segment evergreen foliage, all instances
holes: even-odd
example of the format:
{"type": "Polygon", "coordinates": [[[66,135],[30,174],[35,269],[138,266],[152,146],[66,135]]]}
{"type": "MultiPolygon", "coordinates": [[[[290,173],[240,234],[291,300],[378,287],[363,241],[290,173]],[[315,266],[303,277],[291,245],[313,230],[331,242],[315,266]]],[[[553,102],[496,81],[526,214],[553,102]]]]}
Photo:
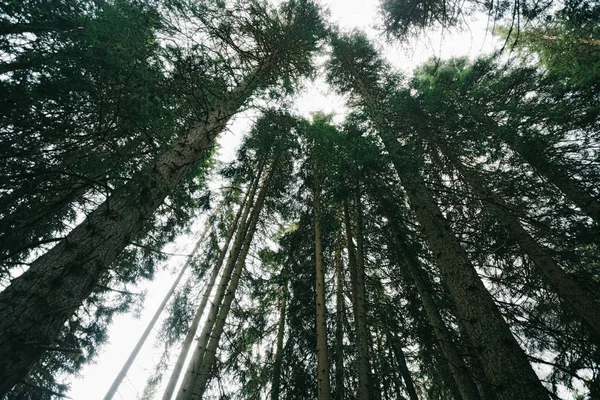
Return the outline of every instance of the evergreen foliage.
{"type": "Polygon", "coordinates": [[[396,71],[362,32],[345,33],[325,25],[323,12],[310,0],[289,0],[274,6],[262,1],[8,1],[0,8],[0,399],[50,399],[68,395],[68,379],[98,354],[113,315],[137,307],[143,299],[128,288],[148,278],[169,258],[162,250],[206,210],[206,235],[187,262],[192,272],[169,301],[159,337],[164,353],[143,393],[143,398],[187,399],[411,399],[500,400],[558,398],[594,399],[600,397],[600,207],[598,65],[598,8],[594,2],[572,1],[550,9],[551,2],[414,2],[382,1],[388,32],[402,37],[433,25],[455,26],[481,8],[499,19],[511,14],[539,23],[516,34],[508,27],[503,34],[521,51],[517,57],[431,59],[406,78],[396,71]],[[306,120],[286,107],[304,79],[316,76],[314,59],[329,38],[325,75],[332,88],[347,99],[348,113],[339,124],[332,115],[316,113],[306,120]],[[221,166],[212,161],[216,139],[240,110],[261,109],[231,163],[221,166]],[[205,184],[212,179],[222,187],[209,192],[205,184]]]}

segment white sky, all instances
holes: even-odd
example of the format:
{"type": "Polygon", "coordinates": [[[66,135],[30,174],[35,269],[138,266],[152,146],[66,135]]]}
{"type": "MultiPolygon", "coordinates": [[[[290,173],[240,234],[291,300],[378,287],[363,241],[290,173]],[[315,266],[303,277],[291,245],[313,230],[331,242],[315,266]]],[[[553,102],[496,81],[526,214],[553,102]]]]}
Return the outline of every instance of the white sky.
{"type": "MultiPolygon", "coordinates": [[[[170,271],[158,272],[153,282],[143,282],[140,287],[131,289],[136,292],[147,291],[144,309],[139,319],[133,318],[131,314],[120,315],[115,318],[109,330],[109,342],[103,346],[94,364],[84,367],[79,378],[73,380],[68,395],[75,400],[91,400],[102,399],[164,296],[175,278],[176,274],[185,261],[185,257],[173,257],[169,263],[170,271]]],[[[415,66],[434,56],[445,58],[456,56],[468,55],[472,57],[483,52],[489,52],[493,45],[493,36],[486,32],[486,20],[473,24],[470,31],[452,35],[445,34],[446,40],[440,44],[440,32],[430,34],[429,37],[412,44],[408,50],[398,45],[385,47],[385,56],[398,67],[408,73],[415,66]]],[[[374,40],[381,40],[380,34],[373,26],[378,23],[377,12],[377,0],[364,1],[356,0],[320,0],[321,4],[330,10],[332,22],[336,22],[345,29],[359,28],[365,31],[374,40]]],[[[162,350],[156,343],[155,337],[151,335],[121,386],[114,399],[136,399],[140,398],[147,379],[152,373],[160,357],[162,350]]],[[[344,113],[344,102],[341,97],[334,95],[321,76],[313,83],[308,84],[299,96],[295,106],[298,112],[306,116],[315,111],[321,111],[340,115],[344,113]]],[[[244,132],[248,129],[248,118],[243,116],[234,123],[229,132],[220,135],[221,159],[226,161],[232,158],[244,132]]],[[[196,243],[194,237],[182,237],[165,251],[177,253],[188,253],[196,243]]],[[[158,321],[156,328],[161,327],[158,321]]]]}

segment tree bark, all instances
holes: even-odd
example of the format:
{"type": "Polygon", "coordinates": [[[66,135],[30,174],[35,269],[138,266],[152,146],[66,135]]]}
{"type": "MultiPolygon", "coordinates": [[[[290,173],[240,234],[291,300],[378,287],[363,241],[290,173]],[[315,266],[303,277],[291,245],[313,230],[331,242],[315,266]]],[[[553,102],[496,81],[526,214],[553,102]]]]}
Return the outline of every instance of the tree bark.
{"type": "Polygon", "coordinates": [[[358,383],[358,399],[367,400],[372,397],[371,390],[370,374],[371,370],[369,354],[368,328],[366,324],[365,296],[364,277],[364,263],[358,261],[353,239],[348,200],[344,199],[344,219],[347,243],[352,292],[352,300],[356,333],[357,351],[358,383]]]}
{"type": "Polygon", "coordinates": [[[476,349],[484,367],[487,378],[494,386],[498,400],[529,399],[533,400],[548,399],[548,393],[539,380],[528,361],[527,356],[516,341],[489,293],[483,284],[467,255],[423,182],[416,171],[414,165],[401,165],[398,159],[398,143],[392,138],[381,135],[386,147],[392,155],[394,165],[400,177],[413,211],[420,225],[421,230],[431,250],[443,280],[455,304],[458,317],[463,319],[473,345],[476,349]]]}
{"type": "Polygon", "coordinates": [[[177,400],[200,400],[204,394],[210,375],[210,371],[215,361],[218,346],[226,321],[232,303],[234,299],[239,282],[252,241],[269,188],[271,179],[274,173],[277,163],[277,159],[275,159],[269,169],[260,190],[255,204],[252,210],[248,227],[245,232],[243,247],[236,257],[235,269],[232,275],[216,319],[214,327],[210,335],[210,339],[204,353],[204,355],[193,386],[193,390],[188,392],[187,395],[177,400]]]}
{"type": "Polygon", "coordinates": [[[280,316],[278,324],[278,329],[276,343],[276,349],[274,359],[271,395],[271,400],[279,400],[280,395],[281,377],[281,372],[283,360],[283,342],[285,330],[285,326],[287,307],[286,309],[287,301],[287,278],[286,276],[284,286],[282,289],[281,297],[280,316]]]}
{"type": "Polygon", "coordinates": [[[463,358],[459,349],[454,342],[452,336],[443,320],[431,293],[431,284],[422,271],[419,260],[408,248],[406,240],[400,232],[398,225],[397,217],[388,212],[388,219],[390,223],[390,228],[394,236],[398,251],[416,288],[426,314],[442,352],[449,365],[451,374],[464,400],[480,400],[479,391],[463,358]]]}
{"type": "Polygon", "coordinates": [[[344,366],[343,359],[344,355],[343,348],[344,299],[343,288],[344,282],[343,275],[342,244],[341,237],[338,237],[336,243],[334,258],[336,273],[336,320],[335,343],[336,348],[335,369],[335,400],[344,400],[344,366]]]}
{"type": "Polygon", "coordinates": [[[176,385],[178,381],[190,348],[197,331],[198,326],[213,289],[215,283],[234,235],[239,224],[243,210],[249,200],[251,189],[249,187],[243,201],[240,206],[232,224],[227,234],[226,240],[220,252],[219,257],[214,267],[206,287],[200,303],[195,313],[194,318],[183,342],[176,362],[163,396],[163,400],[171,400],[174,393],[176,385]]]}
{"type": "Polygon", "coordinates": [[[396,337],[390,333],[388,333],[388,340],[390,343],[398,365],[400,372],[405,384],[406,390],[408,392],[410,400],[419,400],[415,387],[413,379],[407,364],[405,355],[396,337]]]}
{"type": "Polygon", "coordinates": [[[454,166],[467,182],[482,204],[484,210],[495,217],[507,230],[516,241],[523,252],[529,256],[536,269],[553,290],[589,328],[591,334],[598,343],[600,343],[600,304],[595,297],[565,272],[556,262],[548,249],[538,243],[523,227],[517,216],[512,213],[509,205],[489,191],[485,178],[475,171],[467,167],[456,157],[448,153],[449,149],[443,149],[454,166]]]}
{"type": "Polygon", "coordinates": [[[205,156],[214,143],[214,139],[225,127],[230,118],[249,97],[256,71],[229,93],[227,97],[208,114],[205,121],[190,129],[174,142],[173,146],[119,189],[114,191],[111,196],[53,248],[33,262],[29,270],[14,280],[0,295],[0,352],[3,356],[0,362],[0,397],[27,375],[29,368],[44,354],[41,345],[51,345],[57,335],[70,316],[94,290],[96,283],[106,274],[110,265],[133,238],[141,233],[142,229],[166,197],[171,192],[194,165],[205,156]]]}
{"type": "Polygon", "coordinates": [[[327,331],[326,322],[327,312],[325,300],[325,283],[320,221],[320,200],[321,188],[317,178],[315,178],[314,197],[315,249],[316,291],[316,323],[317,345],[317,378],[318,400],[330,400],[331,394],[327,342],[327,331]]]}
{"type": "Polygon", "coordinates": [[[542,176],[555,186],[574,204],[597,223],[600,224],[600,201],[591,195],[572,178],[565,173],[562,169],[545,159],[543,150],[536,152],[533,148],[528,148],[528,144],[518,137],[511,137],[505,140],[509,146],[516,152],[542,176]]]}
{"type": "Polygon", "coordinates": [[[242,215],[228,259],[218,285],[217,290],[213,299],[206,319],[191,360],[185,373],[184,379],[176,397],[178,400],[188,398],[191,396],[198,372],[201,367],[207,345],[209,341],[211,333],[215,325],[220,306],[233,272],[238,255],[241,249],[243,240],[248,226],[248,217],[254,201],[254,197],[256,193],[262,173],[262,163],[258,172],[251,186],[249,196],[242,215]]]}

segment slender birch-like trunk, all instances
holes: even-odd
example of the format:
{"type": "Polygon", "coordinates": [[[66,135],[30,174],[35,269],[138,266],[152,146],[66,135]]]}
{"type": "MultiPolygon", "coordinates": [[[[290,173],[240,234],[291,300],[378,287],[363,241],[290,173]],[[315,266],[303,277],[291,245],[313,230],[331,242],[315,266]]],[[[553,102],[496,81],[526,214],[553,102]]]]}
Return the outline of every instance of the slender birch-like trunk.
{"type": "Polygon", "coordinates": [[[270,185],[271,179],[275,171],[278,159],[276,158],[270,166],[258,194],[256,202],[251,212],[250,220],[246,229],[242,248],[236,257],[235,268],[224,296],[212,331],[210,335],[210,339],[206,348],[193,385],[193,389],[177,400],[200,400],[204,394],[216,356],[218,345],[223,332],[227,317],[233,301],[251,244],[259,221],[260,216],[270,185]]]}
{"type": "Polygon", "coordinates": [[[205,351],[209,341],[211,333],[214,327],[222,300],[231,278],[237,257],[241,249],[243,241],[248,225],[248,218],[254,202],[254,197],[258,188],[259,183],[263,168],[262,162],[259,170],[250,187],[250,193],[241,218],[229,256],[222,274],[208,314],[204,324],[191,360],[185,373],[183,381],[176,398],[181,399],[189,398],[191,394],[204,358],[205,351]]]}
{"type": "Polygon", "coordinates": [[[239,208],[230,228],[229,228],[225,242],[220,252],[218,260],[215,264],[199,305],[195,313],[194,318],[183,341],[178,357],[163,396],[163,400],[170,400],[173,396],[174,392],[190,348],[197,331],[198,326],[213,289],[215,283],[234,235],[239,224],[243,210],[249,200],[251,188],[248,188],[244,199],[239,208]]]}
{"type": "Polygon", "coordinates": [[[151,332],[158,319],[162,313],[168,302],[171,298],[183,276],[189,267],[193,258],[204,241],[210,227],[209,221],[207,222],[205,227],[188,258],[181,270],[150,321],[123,366],[104,397],[104,400],[111,400],[114,396],[138,354],[151,332]]]}

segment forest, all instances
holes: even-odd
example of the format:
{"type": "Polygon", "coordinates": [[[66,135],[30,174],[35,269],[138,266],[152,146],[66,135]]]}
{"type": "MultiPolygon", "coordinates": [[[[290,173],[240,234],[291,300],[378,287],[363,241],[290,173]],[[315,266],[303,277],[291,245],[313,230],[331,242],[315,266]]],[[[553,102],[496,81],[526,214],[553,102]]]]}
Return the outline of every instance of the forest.
{"type": "Polygon", "coordinates": [[[344,30],[331,22],[326,7],[312,0],[1,0],[0,5],[0,400],[70,398],[70,381],[103,354],[114,317],[143,307],[144,298],[131,289],[173,264],[166,246],[196,229],[194,250],[179,260],[167,294],[125,365],[114,365],[115,379],[104,400],[124,398],[117,391],[149,336],[158,334],[162,356],[137,399],[497,400],[600,399],[600,1],[589,0],[378,0],[378,42],[360,30],[344,30]],[[383,45],[396,48],[425,32],[466,30],[474,17],[485,18],[503,45],[491,54],[475,57],[433,58],[406,74],[386,58],[383,45]],[[346,102],[343,118],[324,112],[301,116],[293,106],[302,87],[320,77],[346,102]],[[219,140],[241,113],[254,115],[232,162],[218,162],[219,140]]]}

